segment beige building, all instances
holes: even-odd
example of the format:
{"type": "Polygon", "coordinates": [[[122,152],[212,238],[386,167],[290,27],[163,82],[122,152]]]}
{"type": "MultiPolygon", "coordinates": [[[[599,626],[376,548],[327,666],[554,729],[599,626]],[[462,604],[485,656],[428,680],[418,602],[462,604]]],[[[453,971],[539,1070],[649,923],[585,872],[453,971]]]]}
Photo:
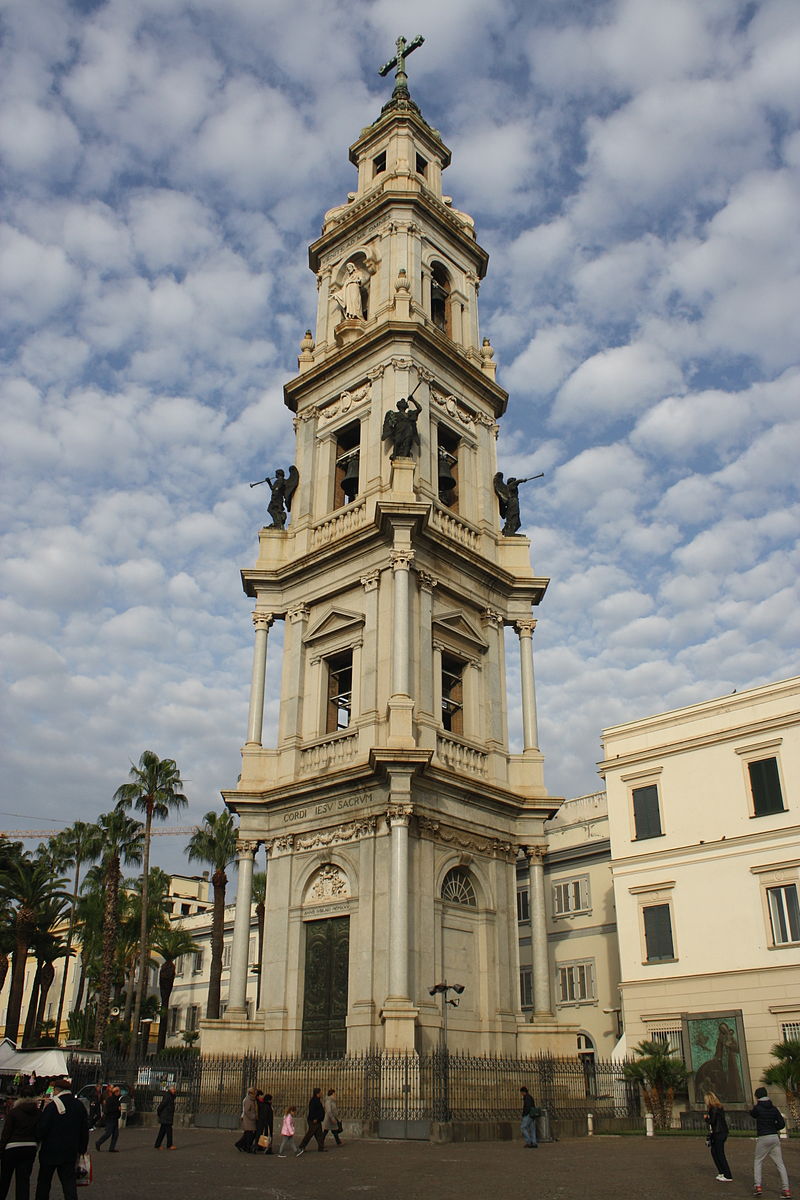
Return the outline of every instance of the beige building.
{"type": "Polygon", "coordinates": [[[625,1026],[628,1047],[648,1037],[661,1037],[680,1047],[692,1074],[690,1098],[693,1102],[708,1085],[729,1105],[746,1103],[768,1061],[770,1046],[784,1037],[800,1037],[800,682],[796,677],[604,730],[601,770],[607,788],[625,1026]]]}
{"type": "Polygon", "coordinates": [[[271,474],[270,525],[260,530],[258,560],[242,573],[246,593],[254,599],[255,640],[248,733],[238,785],[224,797],[240,820],[239,878],[227,1013],[219,1022],[201,1021],[202,1049],[321,1054],[374,1047],[428,1050],[440,1040],[446,996],[435,985],[463,983],[458,1005],[447,1009],[451,1047],[491,1052],[527,1052],[576,1044],[554,1018],[544,896],[545,823],[560,807],[546,790],[537,733],[532,642],[534,614],[548,583],[531,568],[530,541],[520,534],[516,487],[497,479],[496,438],[509,397],[496,382],[492,347],[479,334],[478,285],[488,266],[470,217],[454,208],[441,185],[451,153],[409,96],[401,57],[393,97],[349,150],[358,183],[347,201],[326,213],[321,236],[309,250],[319,289],[315,329],[302,340],[298,374],[284,389],[296,432],[295,469],[271,474]],[[258,845],[268,848],[266,940],[261,1006],[251,1019],[246,1008],[252,862],[258,845]],[[515,905],[517,856],[525,854],[531,897],[532,1011],[521,1011],[515,905]],[[518,634],[524,747],[512,754],[508,741],[504,627],[518,634]],[[268,633],[276,620],[285,623],[280,681],[265,678],[268,633]],[[261,739],[265,689],[280,690],[280,724],[274,746],[261,739]]]}

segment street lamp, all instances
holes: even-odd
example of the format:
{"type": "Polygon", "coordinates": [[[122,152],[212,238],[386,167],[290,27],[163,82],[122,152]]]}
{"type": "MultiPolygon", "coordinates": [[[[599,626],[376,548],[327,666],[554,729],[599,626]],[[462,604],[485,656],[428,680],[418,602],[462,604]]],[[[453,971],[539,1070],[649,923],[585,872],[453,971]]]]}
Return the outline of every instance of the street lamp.
{"type": "Polygon", "coordinates": [[[447,1122],[450,1118],[449,1095],[449,1057],[447,1040],[448,1024],[448,1006],[458,1007],[460,1003],[459,997],[465,991],[465,984],[449,984],[445,981],[434,985],[428,990],[431,996],[442,995],[442,1024],[440,1035],[442,1088],[441,1119],[447,1122]],[[453,998],[448,997],[451,991],[457,994],[453,998]]]}

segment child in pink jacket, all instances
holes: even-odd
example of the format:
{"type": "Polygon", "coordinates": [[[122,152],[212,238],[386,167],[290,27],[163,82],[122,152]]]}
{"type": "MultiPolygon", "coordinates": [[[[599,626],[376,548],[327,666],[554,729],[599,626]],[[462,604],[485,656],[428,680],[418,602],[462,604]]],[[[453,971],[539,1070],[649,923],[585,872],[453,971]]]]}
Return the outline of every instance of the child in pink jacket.
{"type": "Polygon", "coordinates": [[[281,1142],[278,1157],[286,1157],[285,1149],[290,1145],[296,1156],[299,1152],[295,1145],[294,1137],[295,1133],[295,1118],[297,1111],[297,1106],[291,1106],[286,1109],[283,1119],[281,1129],[281,1142]]]}

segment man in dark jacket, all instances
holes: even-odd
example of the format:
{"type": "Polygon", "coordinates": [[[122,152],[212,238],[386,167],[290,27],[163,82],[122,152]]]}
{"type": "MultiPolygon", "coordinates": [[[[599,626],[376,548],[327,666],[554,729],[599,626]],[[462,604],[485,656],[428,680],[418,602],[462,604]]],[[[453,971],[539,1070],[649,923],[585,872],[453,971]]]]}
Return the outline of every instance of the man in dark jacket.
{"type": "Polygon", "coordinates": [[[788,1176],[783,1162],[778,1132],[785,1127],[785,1119],[769,1099],[766,1087],[759,1087],[755,1092],[756,1103],[749,1113],[756,1122],[756,1143],[754,1161],[754,1194],[759,1197],[762,1193],[762,1166],[765,1158],[772,1158],[780,1177],[782,1190],[780,1194],[783,1200],[790,1200],[788,1176]]]}
{"type": "Polygon", "coordinates": [[[157,1109],[157,1114],[160,1124],[159,1130],[155,1144],[155,1149],[159,1150],[166,1137],[167,1149],[175,1149],[173,1142],[173,1125],[174,1121],[176,1088],[170,1085],[157,1109]]]}
{"type": "Polygon", "coordinates": [[[35,1200],[48,1200],[53,1176],[57,1172],[60,1180],[65,1200],[77,1200],[76,1177],[76,1165],[78,1157],[86,1152],[89,1139],[88,1117],[84,1105],[71,1094],[71,1080],[63,1077],[52,1080],[53,1099],[46,1104],[39,1118],[37,1130],[41,1146],[39,1156],[39,1169],[35,1200]]]}
{"type": "Polygon", "coordinates": [[[322,1124],[325,1116],[323,1103],[321,1097],[323,1089],[316,1087],[309,1101],[307,1116],[307,1131],[297,1151],[297,1155],[304,1153],[306,1146],[313,1136],[317,1140],[319,1151],[324,1151],[324,1135],[322,1129],[322,1124]]]}
{"type": "Polygon", "coordinates": [[[525,1142],[525,1148],[538,1148],[536,1128],[536,1105],[526,1086],[522,1086],[520,1090],[523,1100],[520,1128],[525,1142]]]}
{"type": "Polygon", "coordinates": [[[109,1152],[116,1152],[116,1146],[119,1134],[119,1124],[121,1112],[120,1088],[115,1086],[111,1088],[104,1106],[104,1114],[105,1132],[95,1143],[95,1148],[98,1152],[102,1144],[110,1138],[109,1152]]]}
{"type": "Polygon", "coordinates": [[[38,1145],[36,1132],[40,1111],[39,1103],[31,1096],[32,1088],[21,1088],[21,1095],[7,1111],[0,1136],[0,1200],[5,1200],[13,1177],[16,1179],[16,1200],[28,1200],[30,1192],[30,1179],[38,1145]]]}

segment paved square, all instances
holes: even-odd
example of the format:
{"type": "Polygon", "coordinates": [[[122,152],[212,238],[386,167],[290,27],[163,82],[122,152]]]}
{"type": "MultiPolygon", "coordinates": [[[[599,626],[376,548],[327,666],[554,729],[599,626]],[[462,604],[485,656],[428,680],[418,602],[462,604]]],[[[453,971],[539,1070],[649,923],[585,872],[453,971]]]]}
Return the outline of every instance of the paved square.
{"type": "MultiPolygon", "coordinates": [[[[721,1193],[729,1200],[752,1196],[753,1138],[730,1138],[726,1148],[735,1179],[731,1184],[717,1184],[711,1158],[702,1138],[601,1137],[567,1140],[527,1151],[519,1141],[439,1145],[381,1140],[347,1140],[341,1149],[328,1148],[323,1156],[312,1145],[300,1159],[244,1155],[233,1149],[237,1132],[176,1127],[176,1151],[153,1150],[155,1130],[134,1128],[121,1131],[118,1154],[93,1153],[94,1182],[80,1200],[103,1196],[119,1200],[141,1200],[141,1196],[160,1196],[168,1200],[229,1200],[252,1192],[265,1200],[317,1200],[379,1197],[383,1200],[493,1200],[508,1196],[534,1196],[539,1200],[642,1198],[649,1200],[674,1200],[674,1196],[711,1197],[721,1193]]],[[[800,1195],[800,1140],[781,1142],[794,1194],[800,1195]]],[[[778,1178],[770,1168],[765,1175],[765,1200],[778,1197],[778,1178]]],[[[57,1181],[50,1197],[62,1200],[57,1181]]]]}

